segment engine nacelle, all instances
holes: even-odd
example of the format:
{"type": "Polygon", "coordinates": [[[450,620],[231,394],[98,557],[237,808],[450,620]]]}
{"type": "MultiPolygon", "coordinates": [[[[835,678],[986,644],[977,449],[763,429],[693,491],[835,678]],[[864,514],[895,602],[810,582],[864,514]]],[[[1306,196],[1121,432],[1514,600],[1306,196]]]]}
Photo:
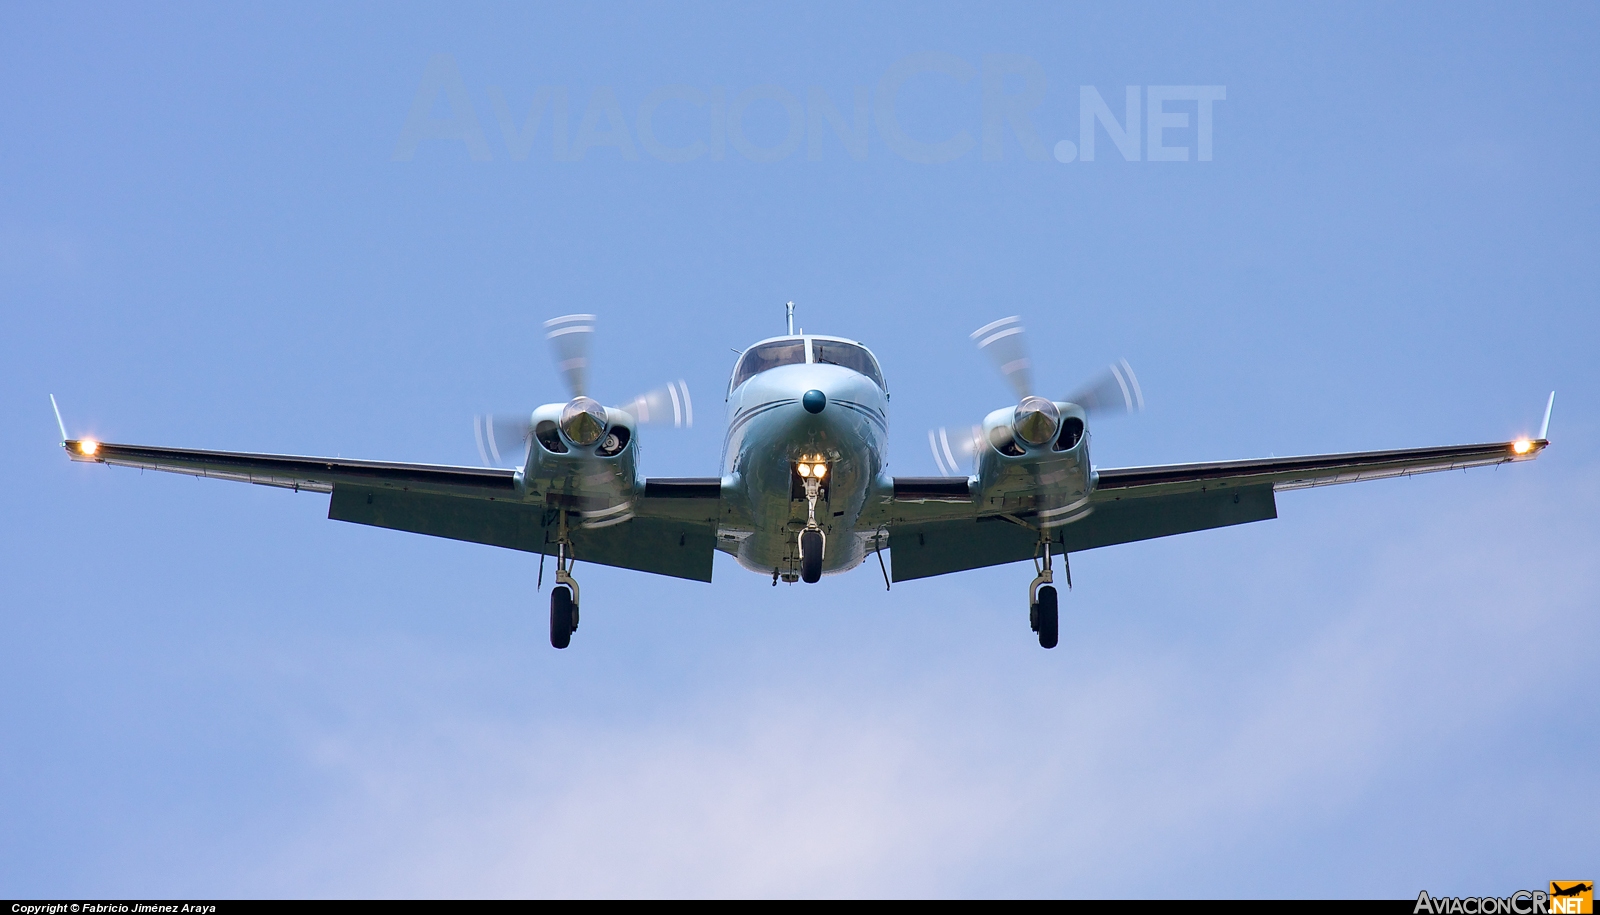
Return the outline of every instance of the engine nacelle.
{"type": "Polygon", "coordinates": [[[523,484],[530,498],[541,498],[548,507],[572,509],[590,528],[626,520],[632,516],[628,509],[639,488],[637,470],[636,419],[625,410],[604,407],[590,398],[580,396],[567,403],[541,405],[531,416],[532,434],[523,475],[523,484]]]}
{"type": "Polygon", "coordinates": [[[976,487],[982,511],[1000,511],[1034,517],[1042,527],[1055,527],[1086,515],[1091,481],[1086,412],[1076,404],[1028,397],[1012,408],[995,410],[982,423],[976,487]]]}

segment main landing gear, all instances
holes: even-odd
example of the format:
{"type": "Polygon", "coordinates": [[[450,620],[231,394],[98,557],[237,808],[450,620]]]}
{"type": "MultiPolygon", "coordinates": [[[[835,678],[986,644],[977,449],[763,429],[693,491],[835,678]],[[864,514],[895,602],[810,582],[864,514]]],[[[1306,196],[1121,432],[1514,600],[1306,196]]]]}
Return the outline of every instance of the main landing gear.
{"type": "Polygon", "coordinates": [[[569,572],[575,561],[566,534],[566,516],[562,512],[558,545],[558,562],[555,575],[557,584],[552,590],[550,616],[550,642],[555,649],[564,649],[569,646],[572,634],[577,630],[579,622],[579,586],[569,572]]]}
{"type": "MultiPolygon", "coordinates": [[[[1030,584],[1030,624],[1033,631],[1037,633],[1040,646],[1046,649],[1057,647],[1059,635],[1058,595],[1053,583],[1052,557],[1048,540],[1041,538],[1040,548],[1042,563],[1036,555],[1036,577],[1030,584]]],[[[1067,571],[1067,582],[1070,588],[1070,566],[1067,571]]],[[[1068,561],[1064,553],[1064,564],[1068,561]]],[[[1048,536],[1041,530],[1042,537],[1048,536]]]]}
{"type": "Polygon", "coordinates": [[[552,647],[563,650],[569,646],[572,634],[577,629],[578,617],[578,608],[574,596],[574,591],[565,586],[559,585],[552,590],[550,616],[550,639],[552,647]]]}
{"type": "Polygon", "coordinates": [[[1030,603],[1030,621],[1032,628],[1037,634],[1041,647],[1048,649],[1056,647],[1058,643],[1059,632],[1058,601],[1056,589],[1050,584],[1035,587],[1030,603]]]}

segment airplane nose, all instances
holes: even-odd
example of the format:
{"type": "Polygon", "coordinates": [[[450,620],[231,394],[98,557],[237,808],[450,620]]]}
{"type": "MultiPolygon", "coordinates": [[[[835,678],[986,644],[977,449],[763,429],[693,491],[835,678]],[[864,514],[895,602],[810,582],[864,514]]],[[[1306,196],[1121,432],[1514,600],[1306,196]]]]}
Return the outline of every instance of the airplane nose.
{"type": "Polygon", "coordinates": [[[807,411],[812,414],[820,414],[826,406],[827,398],[823,391],[813,389],[806,392],[802,398],[802,404],[807,411]]]}

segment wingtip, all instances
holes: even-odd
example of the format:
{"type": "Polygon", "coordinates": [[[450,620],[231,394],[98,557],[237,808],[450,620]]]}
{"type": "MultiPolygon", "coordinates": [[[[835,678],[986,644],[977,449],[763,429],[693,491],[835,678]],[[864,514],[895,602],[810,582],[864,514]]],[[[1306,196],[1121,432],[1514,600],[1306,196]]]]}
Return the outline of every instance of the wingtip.
{"type": "Polygon", "coordinates": [[[1548,444],[1548,429],[1553,408],[1553,404],[1556,392],[1552,391],[1549,396],[1538,439],[1542,443],[1548,444]]]}
{"type": "Polygon", "coordinates": [[[102,444],[91,438],[71,439],[62,442],[62,446],[72,460],[77,461],[84,461],[103,462],[104,458],[99,455],[102,450],[102,444]]]}
{"type": "Polygon", "coordinates": [[[1549,442],[1543,438],[1535,439],[1521,438],[1507,444],[1512,460],[1528,460],[1537,457],[1543,450],[1549,446],[1549,442]]]}

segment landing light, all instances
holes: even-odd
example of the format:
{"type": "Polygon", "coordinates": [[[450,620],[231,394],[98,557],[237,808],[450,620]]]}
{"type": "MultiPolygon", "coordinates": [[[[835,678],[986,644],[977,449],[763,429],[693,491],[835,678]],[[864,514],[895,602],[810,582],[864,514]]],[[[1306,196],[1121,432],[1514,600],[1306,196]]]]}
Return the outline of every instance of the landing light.
{"type": "Polygon", "coordinates": [[[812,473],[818,480],[825,476],[827,469],[826,465],[820,463],[812,466],[812,473]]]}
{"type": "Polygon", "coordinates": [[[1533,443],[1526,439],[1520,439],[1512,444],[1512,449],[1515,453],[1520,455],[1529,453],[1533,448],[1533,443]]]}
{"type": "Polygon", "coordinates": [[[811,469],[810,465],[801,462],[797,467],[797,471],[802,478],[811,476],[811,469]]]}
{"type": "Polygon", "coordinates": [[[92,456],[98,451],[98,443],[90,438],[79,442],[78,449],[82,455],[88,456],[92,456]]]}

